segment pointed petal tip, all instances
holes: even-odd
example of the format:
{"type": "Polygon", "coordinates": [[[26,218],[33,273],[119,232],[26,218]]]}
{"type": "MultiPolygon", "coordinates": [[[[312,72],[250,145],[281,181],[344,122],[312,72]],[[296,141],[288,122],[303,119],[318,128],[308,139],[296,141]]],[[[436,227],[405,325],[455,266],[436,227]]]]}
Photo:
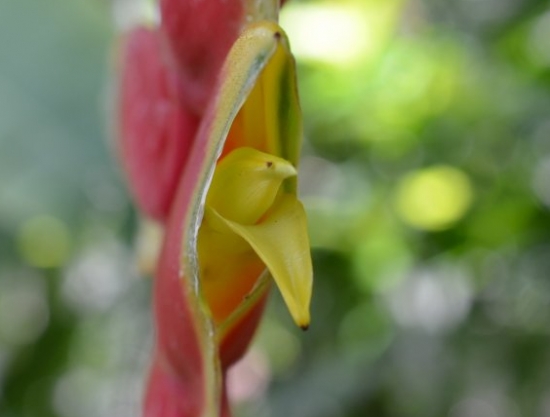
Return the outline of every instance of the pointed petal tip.
{"type": "Polygon", "coordinates": [[[289,310],[291,313],[293,320],[298,327],[305,331],[309,329],[310,323],[310,314],[308,309],[305,310],[298,313],[294,312],[289,308],[289,310]]]}
{"type": "Polygon", "coordinates": [[[283,178],[287,178],[292,177],[297,175],[297,171],[295,167],[290,163],[284,160],[279,160],[279,159],[275,161],[271,160],[266,163],[266,167],[274,172],[278,177],[283,178]]]}

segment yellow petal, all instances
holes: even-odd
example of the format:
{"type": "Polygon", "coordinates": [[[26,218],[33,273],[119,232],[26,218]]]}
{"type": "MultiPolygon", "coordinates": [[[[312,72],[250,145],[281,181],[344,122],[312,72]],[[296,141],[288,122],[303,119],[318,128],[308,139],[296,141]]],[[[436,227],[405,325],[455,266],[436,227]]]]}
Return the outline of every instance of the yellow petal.
{"type": "Polygon", "coordinates": [[[237,234],[247,241],[266,265],[280,290],[284,300],[294,320],[298,326],[305,328],[309,327],[310,317],[309,308],[312,290],[312,282],[313,278],[305,211],[295,196],[288,194],[283,194],[268,213],[261,223],[254,225],[245,225],[237,223],[219,216],[219,220],[223,222],[237,234]]]}
{"type": "Polygon", "coordinates": [[[283,181],[287,178],[296,175],[296,171],[291,163],[279,157],[267,154],[249,147],[243,147],[235,150],[222,159],[216,169],[205,205],[214,209],[224,218],[243,224],[254,224],[261,218],[273,203],[283,181]]]}

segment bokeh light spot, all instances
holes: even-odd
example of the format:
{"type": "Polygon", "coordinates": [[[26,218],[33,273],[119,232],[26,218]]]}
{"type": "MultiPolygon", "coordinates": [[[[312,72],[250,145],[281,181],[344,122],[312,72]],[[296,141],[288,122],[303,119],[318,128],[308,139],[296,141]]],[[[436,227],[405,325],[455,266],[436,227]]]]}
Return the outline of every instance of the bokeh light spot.
{"type": "Polygon", "coordinates": [[[469,311],[472,301],[472,291],[468,272],[457,266],[447,262],[442,262],[438,264],[428,265],[410,272],[406,278],[393,292],[388,294],[388,305],[394,316],[396,322],[405,327],[413,327],[422,328],[426,331],[435,332],[446,330],[460,323],[469,311]]]}
{"type": "Polygon", "coordinates": [[[419,170],[406,175],[400,182],[397,188],[395,202],[397,212],[403,221],[412,226],[420,229],[432,231],[444,230],[463,217],[470,206],[472,201],[472,191],[469,179],[463,172],[453,167],[441,165],[419,170]]]}
{"type": "Polygon", "coordinates": [[[373,41],[368,25],[360,9],[351,5],[321,4],[290,4],[281,12],[281,24],[288,33],[292,43],[293,51],[298,57],[333,64],[347,64],[355,62],[365,55],[373,41]]]}
{"type": "Polygon", "coordinates": [[[70,248],[70,237],[68,227],[61,221],[54,217],[46,215],[41,215],[32,218],[23,223],[18,233],[18,248],[21,255],[26,262],[33,266],[41,268],[48,268],[57,267],[63,264],[66,260],[69,254],[70,248]]]}
{"type": "Polygon", "coordinates": [[[62,293],[68,305],[81,314],[104,311],[112,307],[121,296],[126,292],[137,272],[132,264],[132,258],[127,248],[117,241],[110,241],[104,240],[100,245],[91,247],[77,255],[68,266],[65,271],[62,288],[62,293]]]}
{"type": "Polygon", "coordinates": [[[160,21],[160,17],[156,3],[149,0],[113,0],[113,17],[116,27],[122,32],[126,31],[140,24],[150,24],[152,25],[160,21]]]}
{"type": "Polygon", "coordinates": [[[232,404],[253,400],[260,398],[264,395],[271,377],[268,359],[261,350],[252,348],[242,359],[230,368],[227,374],[227,382],[228,396],[232,404]]]}

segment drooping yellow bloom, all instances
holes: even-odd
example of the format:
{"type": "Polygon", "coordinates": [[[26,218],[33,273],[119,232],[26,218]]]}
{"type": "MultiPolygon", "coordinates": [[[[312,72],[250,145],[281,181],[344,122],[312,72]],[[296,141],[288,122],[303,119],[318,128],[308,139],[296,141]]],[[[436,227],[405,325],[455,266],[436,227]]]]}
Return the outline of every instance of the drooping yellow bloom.
{"type": "Polygon", "coordinates": [[[309,305],[311,296],[312,270],[305,213],[301,204],[293,193],[285,192],[282,185],[285,180],[296,175],[296,170],[291,163],[279,157],[265,153],[249,147],[242,147],[234,150],[223,158],[217,166],[206,201],[205,216],[198,236],[199,252],[203,292],[216,319],[221,321],[240,302],[242,297],[255,283],[264,267],[268,268],[280,290],[294,320],[299,327],[306,328],[309,324],[309,305]]]}
{"type": "Polygon", "coordinates": [[[297,93],[295,67],[286,36],[275,22],[263,21],[248,26],[230,52],[221,74],[218,94],[198,135],[200,145],[195,150],[200,159],[200,165],[193,166],[200,175],[192,181],[196,191],[194,199],[198,204],[189,210],[185,223],[190,231],[182,247],[183,273],[190,276],[212,320],[220,341],[251,311],[265,292],[269,273],[278,286],[294,320],[300,327],[307,328],[310,320],[309,310],[313,279],[305,212],[297,197],[297,166],[302,137],[302,122],[297,93]],[[196,247],[192,242],[196,235],[196,247]],[[210,113],[216,117],[208,119],[210,113]]]}

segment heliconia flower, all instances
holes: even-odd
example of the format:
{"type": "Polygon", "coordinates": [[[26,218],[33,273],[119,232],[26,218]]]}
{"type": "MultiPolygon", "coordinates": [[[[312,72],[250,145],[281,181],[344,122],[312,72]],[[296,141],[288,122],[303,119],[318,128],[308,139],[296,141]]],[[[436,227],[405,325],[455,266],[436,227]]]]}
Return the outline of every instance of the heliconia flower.
{"type": "Polygon", "coordinates": [[[203,293],[215,321],[222,323],[242,301],[242,295],[250,292],[263,269],[267,266],[280,289],[294,319],[302,327],[307,327],[309,323],[308,301],[311,289],[304,277],[311,277],[311,264],[308,257],[303,255],[309,253],[305,214],[302,206],[293,193],[284,190],[283,184],[286,179],[296,176],[296,169],[289,161],[247,146],[236,148],[222,158],[216,169],[207,197],[203,222],[198,235],[198,255],[203,293]]]}
{"type": "Polygon", "coordinates": [[[296,176],[302,131],[301,118],[296,85],[295,66],[285,34],[275,22],[262,21],[247,26],[235,42],[222,68],[184,169],[170,213],[154,283],[155,322],[157,331],[155,356],[147,389],[144,416],[149,417],[193,417],[229,415],[224,386],[224,370],[242,356],[252,337],[262,312],[272,277],[279,288],[295,322],[304,329],[309,325],[309,306],[312,284],[312,270],[304,209],[296,196],[296,176]]]}
{"type": "Polygon", "coordinates": [[[132,192],[142,213],[165,224],[164,243],[156,270],[154,285],[156,348],[146,393],[144,415],[150,417],[230,416],[224,385],[224,371],[246,351],[260,319],[272,277],[279,288],[294,320],[302,329],[308,326],[312,276],[304,209],[296,197],[297,164],[301,138],[301,116],[297,96],[294,64],[285,35],[276,24],[262,19],[276,20],[279,0],[160,0],[161,24],[158,28],[140,27],[129,33],[124,43],[119,104],[119,149],[132,192]]]}

